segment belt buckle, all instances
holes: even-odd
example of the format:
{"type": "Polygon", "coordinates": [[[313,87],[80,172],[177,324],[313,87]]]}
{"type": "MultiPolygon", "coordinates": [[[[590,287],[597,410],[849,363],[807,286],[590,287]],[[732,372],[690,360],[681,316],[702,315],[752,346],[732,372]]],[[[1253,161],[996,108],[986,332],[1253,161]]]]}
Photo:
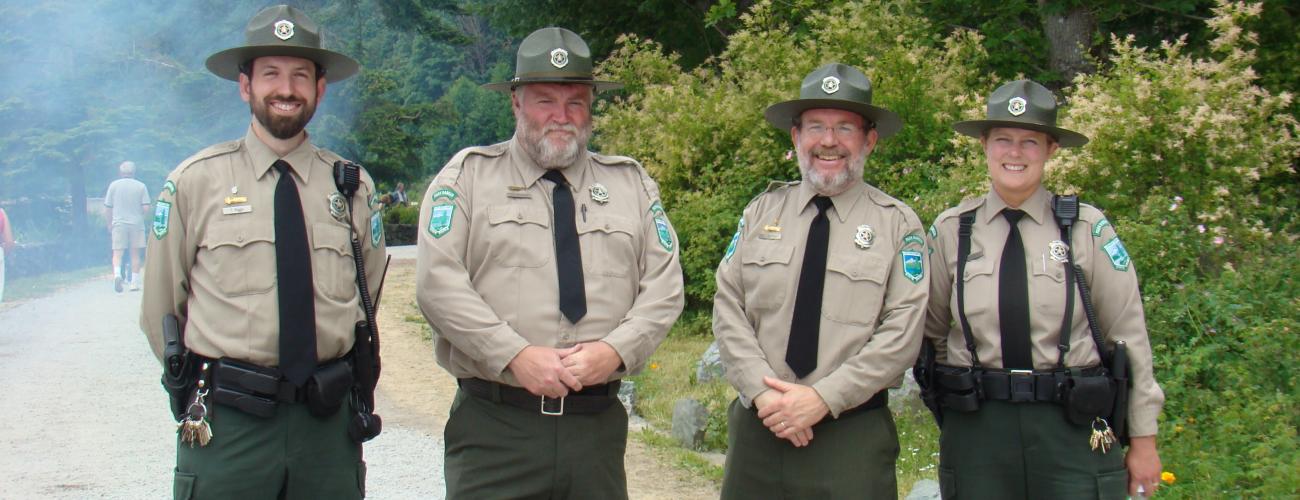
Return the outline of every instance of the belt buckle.
{"type": "Polygon", "coordinates": [[[553,416],[560,416],[564,415],[564,411],[565,397],[558,398],[558,399],[541,396],[540,403],[540,413],[544,415],[553,416]],[[555,407],[554,402],[558,400],[558,411],[555,407]],[[548,406],[548,398],[553,403],[548,406]]]}
{"type": "Polygon", "coordinates": [[[1009,379],[1010,402],[1032,402],[1036,400],[1035,382],[1032,370],[1010,370],[1008,375],[1009,379]]]}

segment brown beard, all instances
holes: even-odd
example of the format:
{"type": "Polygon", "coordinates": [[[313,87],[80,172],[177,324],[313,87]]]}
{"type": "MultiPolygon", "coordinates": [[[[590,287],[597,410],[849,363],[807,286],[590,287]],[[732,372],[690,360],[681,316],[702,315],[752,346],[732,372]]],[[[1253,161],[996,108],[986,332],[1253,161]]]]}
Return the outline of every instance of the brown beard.
{"type": "Polygon", "coordinates": [[[286,140],[295,137],[302,132],[307,124],[312,118],[316,109],[314,105],[303,99],[295,98],[285,98],[274,96],[268,96],[261,98],[254,98],[249,100],[250,110],[259,123],[274,137],[281,140],[286,140]],[[303,104],[297,116],[273,116],[269,110],[271,100],[277,100],[303,104]]]}

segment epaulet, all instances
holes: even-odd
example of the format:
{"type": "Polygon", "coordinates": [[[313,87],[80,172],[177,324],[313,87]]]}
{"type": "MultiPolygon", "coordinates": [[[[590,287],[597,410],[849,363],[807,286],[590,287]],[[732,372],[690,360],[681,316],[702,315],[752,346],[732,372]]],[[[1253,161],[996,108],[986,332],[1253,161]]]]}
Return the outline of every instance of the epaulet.
{"type": "Polygon", "coordinates": [[[630,166],[640,166],[640,163],[631,157],[614,155],[605,155],[597,153],[591,153],[591,159],[596,162],[606,166],[617,166],[621,165],[630,166]]]}
{"type": "Polygon", "coordinates": [[[185,159],[173,170],[172,176],[178,176],[191,166],[201,161],[223,155],[232,153],[238,151],[242,146],[242,139],[229,141],[212,145],[205,148],[185,159]]]}
{"type": "Polygon", "coordinates": [[[331,166],[337,161],[344,160],[344,158],[330,150],[317,147],[316,149],[316,153],[319,159],[331,166]]]}
{"type": "Polygon", "coordinates": [[[872,185],[867,184],[866,189],[868,196],[878,205],[884,207],[893,206],[897,206],[901,207],[906,205],[899,200],[889,195],[872,185]]]}
{"type": "Polygon", "coordinates": [[[1086,203],[1080,202],[1079,220],[1090,224],[1094,224],[1106,218],[1103,212],[1094,206],[1086,203]]]}
{"type": "Polygon", "coordinates": [[[934,221],[934,225],[938,225],[943,221],[950,218],[956,218],[965,212],[978,207],[984,203],[986,198],[983,196],[979,196],[965,199],[956,206],[943,211],[934,221]]]}
{"type": "Polygon", "coordinates": [[[786,181],[770,180],[767,186],[764,190],[764,193],[773,192],[779,189],[796,186],[801,182],[799,181],[786,181]]]}
{"type": "Polygon", "coordinates": [[[457,181],[467,158],[471,156],[498,157],[505,154],[509,146],[508,141],[486,146],[472,146],[458,151],[444,166],[435,177],[434,182],[443,185],[452,185],[457,181]]]}
{"type": "MultiPolygon", "coordinates": [[[[330,167],[332,173],[334,163],[338,161],[346,161],[346,159],[332,150],[316,147],[315,151],[318,158],[330,167]]],[[[363,184],[367,186],[373,196],[375,192],[375,183],[365,167],[361,165],[361,180],[363,184]]]]}

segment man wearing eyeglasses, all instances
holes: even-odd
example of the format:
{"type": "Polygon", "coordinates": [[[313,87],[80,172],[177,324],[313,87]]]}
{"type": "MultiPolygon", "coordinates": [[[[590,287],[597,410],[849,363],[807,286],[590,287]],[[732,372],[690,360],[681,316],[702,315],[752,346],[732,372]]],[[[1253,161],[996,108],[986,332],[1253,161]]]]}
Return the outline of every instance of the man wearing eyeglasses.
{"type": "Polygon", "coordinates": [[[896,113],[871,105],[872,83],[859,69],[834,62],[815,70],[803,80],[799,99],[774,104],[765,111],[767,121],[782,130],[789,126],[803,181],[775,183],[748,205],[717,272],[714,325],[728,379],[740,395],[729,408],[729,444],[721,498],[768,498],[778,491],[786,498],[858,497],[863,498],[897,498],[895,466],[899,450],[896,430],[887,405],[888,388],[898,383],[917,356],[927,295],[926,250],[921,222],[909,207],[863,181],[865,161],[879,140],[897,132],[903,123],[896,113]]]}

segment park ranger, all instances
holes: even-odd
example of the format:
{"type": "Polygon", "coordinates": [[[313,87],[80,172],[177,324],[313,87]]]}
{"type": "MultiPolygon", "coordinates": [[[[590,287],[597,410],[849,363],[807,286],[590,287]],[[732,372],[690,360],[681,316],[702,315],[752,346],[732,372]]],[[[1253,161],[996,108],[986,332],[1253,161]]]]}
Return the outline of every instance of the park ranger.
{"type": "Polygon", "coordinates": [[[624,459],[628,417],[616,397],[621,378],[639,371],[674,322],[684,305],[678,241],[661,203],[657,185],[634,159],[588,152],[593,94],[620,85],[594,79],[590,49],[576,33],[555,27],[536,30],[519,44],[515,78],[484,87],[509,92],[516,120],[515,136],[504,143],[461,150],[443,168],[422,197],[416,299],[436,333],[437,362],[460,381],[445,431],[445,473],[448,498],[626,498],[624,459]]]}
{"type": "Polygon", "coordinates": [[[910,208],[862,180],[865,161],[879,140],[897,133],[903,123],[896,114],[871,104],[873,88],[868,77],[855,67],[834,63],[816,69],[801,82],[800,98],[771,105],[764,114],[771,125],[791,133],[803,181],[775,183],[746,206],[738,228],[718,268],[713,327],[728,379],[740,395],[729,407],[729,445],[723,481],[722,498],[896,498],[895,465],[900,446],[887,402],[888,388],[896,384],[917,354],[927,293],[926,250],[921,222],[910,208]]]}
{"type": "Polygon", "coordinates": [[[980,139],[992,187],[986,195],[969,199],[940,214],[930,229],[933,270],[924,336],[935,345],[937,366],[933,381],[919,380],[937,390],[937,413],[941,417],[940,480],[945,499],[1121,498],[1140,493],[1153,494],[1161,471],[1154,437],[1164,397],[1153,376],[1152,357],[1135,267],[1112,225],[1099,210],[1072,197],[1056,197],[1041,185],[1045,164],[1060,147],[1081,147],[1089,141],[1084,135],[1056,126],[1056,95],[1038,83],[1020,79],[1001,86],[988,97],[986,119],[955,123],[956,132],[980,139]],[[1126,454],[1117,441],[1125,421],[1132,437],[1126,454]],[[1131,392],[1126,412],[1115,390],[1124,395],[1131,379],[1131,392]],[[1090,288],[1090,302],[1082,293],[1090,288]]]}
{"type": "Polygon", "coordinates": [[[365,472],[360,443],[349,436],[350,399],[346,399],[356,324],[363,319],[352,249],[360,248],[366,274],[376,286],[386,255],[370,177],[363,171],[353,173],[360,183],[349,201],[331,171],[341,157],[312,144],[305,130],[328,83],[354,75],[359,65],[347,56],[320,48],[320,28],[299,9],[281,5],[258,12],[246,26],[246,45],[212,54],[205,64],[216,76],[238,82],[241,97],[250,105],[252,120],[244,138],[211,146],[184,161],[169,175],[158,198],[150,236],[140,323],[156,356],[164,358],[164,317],[175,315],[183,330],[183,344],[196,357],[194,389],[188,393],[178,446],[174,493],[175,498],[362,498],[365,472]]]}

